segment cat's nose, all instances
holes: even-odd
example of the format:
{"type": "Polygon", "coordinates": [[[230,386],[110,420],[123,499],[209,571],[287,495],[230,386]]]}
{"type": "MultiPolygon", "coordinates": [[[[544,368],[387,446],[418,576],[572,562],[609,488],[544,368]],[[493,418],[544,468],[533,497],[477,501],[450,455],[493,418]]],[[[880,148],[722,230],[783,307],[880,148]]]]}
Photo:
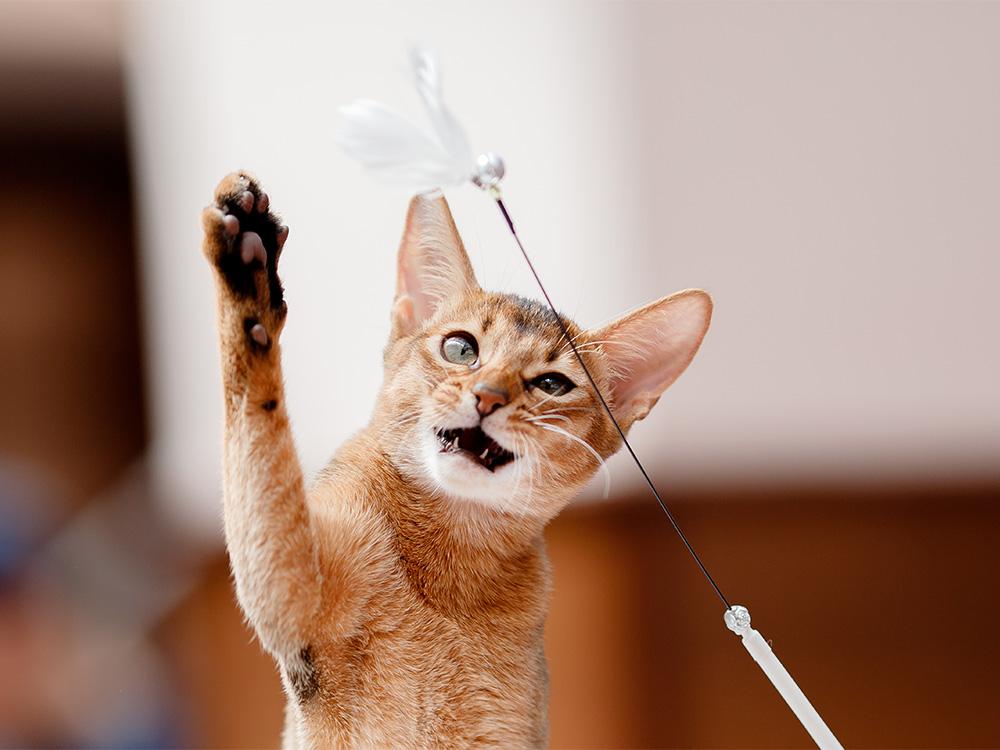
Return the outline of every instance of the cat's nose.
{"type": "Polygon", "coordinates": [[[500,387],[483,382],[479,382],[473,388],[473,392],[477,400],[477,409],[482,416],[486,416],[510,401],[510,395],[506,388],[500,387]]]}

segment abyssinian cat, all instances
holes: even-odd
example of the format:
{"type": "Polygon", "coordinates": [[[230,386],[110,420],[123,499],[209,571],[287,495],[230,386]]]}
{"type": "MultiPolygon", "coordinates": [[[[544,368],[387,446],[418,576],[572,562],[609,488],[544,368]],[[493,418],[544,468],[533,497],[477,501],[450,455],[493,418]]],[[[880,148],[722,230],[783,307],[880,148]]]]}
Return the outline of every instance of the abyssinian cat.
{"type": "MultiPolygon", "coordinates": [[[[551,588],[542,530],[620,445],[620,437],[602,409],[549,309],[535,301],[480,289],[443,195],[417,195],[410,204],[398,256],[397,286],[384,360],[384,381],[370,423],[338,451],[328,466],[307,487],[293,443],[283,389],[279,340],[287,312],[276,268],[287,234],[255,179],[243,171],[225,177],[203,215],[205,253],[216,271],[224,396],[224,529],[239,602],[262,644],[278,663],[287,696],[284,748],[378,748],[543,747],[547,738],[547,681],[542,632],[551,588]]],[[[593,331],[565,323],[623,430],[644,417],[693,358],[709,325],[712,301],[704,291],[687,290],[651,303],[593,331]]]]}

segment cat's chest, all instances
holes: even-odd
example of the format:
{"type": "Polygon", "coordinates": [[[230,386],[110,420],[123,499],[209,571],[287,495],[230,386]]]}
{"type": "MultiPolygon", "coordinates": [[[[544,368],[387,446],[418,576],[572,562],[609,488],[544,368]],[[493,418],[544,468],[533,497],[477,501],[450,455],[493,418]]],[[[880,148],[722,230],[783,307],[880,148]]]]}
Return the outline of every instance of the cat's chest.
{"type": "Polygon", "coordinates": [[[401,617],[389,628],[380,627],[381,623],[374,622],[365,645],[373,664],[396,664],[402,674],[414,677],[424,690],[436,690],[461,694],[464,689],[510,688],[512,684],[535,675],[542,634],[541,622],[534,622],[522,613],[504,616],[490,611],[459,615],[444,613],[424,601],[416,599],[405,606],[401,617]]]}
{"type": "Polygon", "coordinates": [[[524,746],[544,722],[544,698],[546,683],[540,628],[516,627],[509,621],[499,623],[487,616],[450,617],[418,600],[397,599],[398,608],[372,620],[360,635],[331,649],[331,658],[319,679],[323,705],[333,710],[336,726],[349,728],[352,736],[366,739],[377,745],[417,747],[470,745],[475,737],[489,737],[524,746]]]}

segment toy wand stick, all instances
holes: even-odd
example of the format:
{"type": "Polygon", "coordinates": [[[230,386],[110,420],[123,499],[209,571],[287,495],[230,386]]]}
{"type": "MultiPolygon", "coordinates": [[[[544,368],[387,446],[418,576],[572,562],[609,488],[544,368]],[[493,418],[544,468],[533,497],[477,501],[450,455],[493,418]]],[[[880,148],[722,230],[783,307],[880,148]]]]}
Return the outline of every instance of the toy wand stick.
{"type": "Polygon", "coordinates": [[[661,496],[628,440],[586,365],[533,264],[519,236],[499,190],[499,183],[506,170],[501,158],[489,152],[478,157],[472,182],[487,191],[494,199],[523,257],[563,334],[570,346],[603,408],[617,430],[625,446],[638,468],[657,502],[698,567],[725,607],[724,620],[728,628],[741,637],[743,645],[777,690],[821,750],[843,750],[842,746],[758,631],[750,627],[750,614],[746,607],[731,605],[689,541],[661,496]]]}
{"type": "Polygon", "coordinates": [[[425,51],[413,50],[411,56],[416,86],[431,122],[433,134],[428,134],[405,118],[377,102],[362,100],[341,109],[344,120],[337,139],[345,150],[381,179],[421,190],[433,190],[470,181],[488,193],[495,201],[522,255],[537,283],[563,335],[580,364],[601,405],[614,425],[661,509],[724,607],[724,622],[730,630],[740,636],[745,648],[774,686],[821,750],[843,750],[842,746],[758,631],[750,627],[750,613],[744,606],[731,605],[681,529],[628,440],[586,365],[525,249],[501,195],[499,184],[505,173],[504,161],[496,154],[486,153],[474,160],[464,131],[443,102],[438,65],[433,56],[425,51]]]}

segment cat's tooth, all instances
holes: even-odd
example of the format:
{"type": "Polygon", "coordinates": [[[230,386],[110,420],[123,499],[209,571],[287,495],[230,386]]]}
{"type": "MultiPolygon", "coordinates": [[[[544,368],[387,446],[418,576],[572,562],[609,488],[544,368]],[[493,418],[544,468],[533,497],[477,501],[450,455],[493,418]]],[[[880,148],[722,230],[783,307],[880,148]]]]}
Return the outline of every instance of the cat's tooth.
{"type": "Polygon", "coordinates": [[[490,451],[490,447],[487,447],[482,453],[479,458],[484,461],[487,455],[488,455],[490,451]]]}

